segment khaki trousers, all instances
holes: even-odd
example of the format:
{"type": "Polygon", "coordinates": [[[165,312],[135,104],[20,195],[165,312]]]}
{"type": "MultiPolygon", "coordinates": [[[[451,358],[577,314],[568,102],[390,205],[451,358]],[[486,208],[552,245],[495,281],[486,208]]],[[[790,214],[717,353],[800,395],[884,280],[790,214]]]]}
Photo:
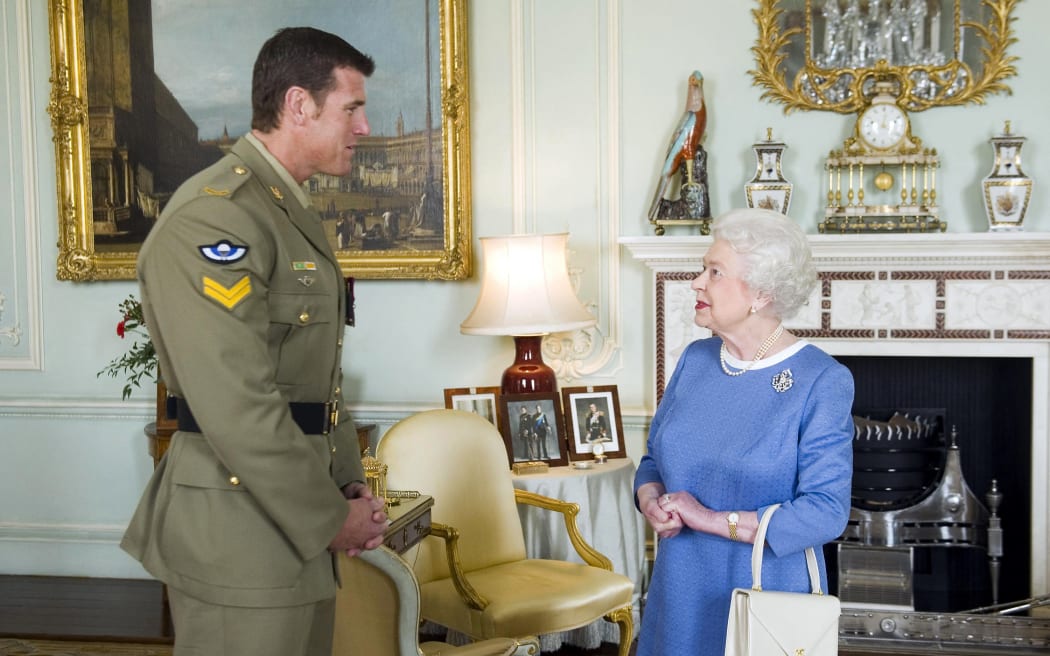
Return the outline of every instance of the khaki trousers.
{"type": "Polygon", "coordinates": [[[196,599],[169,587],[168,593],[175,633],[174,656],[331,656],[334,624],[335,600],[330,599],[311,604],[290,607],[256,608],[215,605],[196,599]]]}

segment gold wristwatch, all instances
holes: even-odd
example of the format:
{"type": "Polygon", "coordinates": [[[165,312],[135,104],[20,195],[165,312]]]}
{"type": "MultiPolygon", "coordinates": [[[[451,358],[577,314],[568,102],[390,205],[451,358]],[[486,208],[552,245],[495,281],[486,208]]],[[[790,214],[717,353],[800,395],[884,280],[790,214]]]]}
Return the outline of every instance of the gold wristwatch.
{"type": "Polygon", "coordinates": [[[739,514],[736,511],[728,513],[726,517],[728,525],[728,530],[729,538],[733,541],[737,541],[739,540],[737,531],[739,518],[739,514]]]}

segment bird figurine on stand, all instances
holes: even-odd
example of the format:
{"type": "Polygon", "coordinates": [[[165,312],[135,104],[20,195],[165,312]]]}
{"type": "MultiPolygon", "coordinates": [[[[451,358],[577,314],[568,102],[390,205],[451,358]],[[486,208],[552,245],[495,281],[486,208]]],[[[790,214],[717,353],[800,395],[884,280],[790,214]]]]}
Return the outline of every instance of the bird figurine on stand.
{"type": "Polygon", "coordinates": [[[706,128],[707,112],[703,89],[703,76],[698,70],[689,75],[685,110],[673,134],[659,177],[656,191],[649,209],[649,221],[657,226],[656,233],[660,235],[664,233],[663,225],[674,223],[681,224],[700,224],[702,234],[708,234],[708,223],[710,219],[710,210],[707,179],[707,155],[701,144],[706,128]],[[679,178],[678,185],[674,185],[676,174],[679,178]]]}

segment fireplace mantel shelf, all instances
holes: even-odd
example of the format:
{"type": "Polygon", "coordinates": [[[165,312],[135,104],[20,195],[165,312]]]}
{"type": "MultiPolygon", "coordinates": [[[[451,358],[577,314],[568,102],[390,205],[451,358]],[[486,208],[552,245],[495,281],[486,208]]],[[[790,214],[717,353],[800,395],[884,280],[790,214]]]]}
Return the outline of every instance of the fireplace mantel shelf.
{"type": "MultiPolygon", "coordinates": [[[[785,323],[797,335],[813,339],[846,340],[854,343],[877,342],[882,349],[887,341],[1012,341],[1050,342],[1050,233],[813,235],[809,237],[821,281],[804,308],[785,323]]],[[[619,241],[654,273],[657,325],[683,335],[682,327],[692,324],[691,314],[665,314],[664,307],[691,307],[689,283],[697,273],[702,256],[713,240],[708,236],[625,237],[619,241]]]]}
{"type": "MultiPolygon", "coordinates": [[[[853,267],[873,263],[900,265],[910,263],[926,268],[963,262],[972,265],[1037,265],[1043,268],[1050,266],[1050,233],[1002,232],[986,233],[808,235],[817,265],[833,264],[837,267],[853,267]]],[[[655,270],[692,270],[713,240],[710,236],[665,236],[622,237],[619,241],[633,256],[655,270]]]]}

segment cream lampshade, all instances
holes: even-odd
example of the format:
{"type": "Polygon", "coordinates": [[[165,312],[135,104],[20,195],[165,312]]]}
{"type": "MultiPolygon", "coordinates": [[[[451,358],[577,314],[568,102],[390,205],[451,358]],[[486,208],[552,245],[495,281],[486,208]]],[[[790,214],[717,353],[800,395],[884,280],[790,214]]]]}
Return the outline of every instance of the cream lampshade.
{"type": "Polygon", "coordinates": [[[461,324],[461,333],[475,335],[509,335],[515,338],[516,359],[504,373],[501,387],[503,393],[555,392],[557,387],[554,371],[543,362],[541,351],[542,336],[550,333],[582,329],[595,324],[596,320],[583,306],[576,296],[569,278],[566,262],[567,233],[544,235],[518,235],[481,238],[483,258],[483,277],[479,297],[471,313],[461,324]]]}

